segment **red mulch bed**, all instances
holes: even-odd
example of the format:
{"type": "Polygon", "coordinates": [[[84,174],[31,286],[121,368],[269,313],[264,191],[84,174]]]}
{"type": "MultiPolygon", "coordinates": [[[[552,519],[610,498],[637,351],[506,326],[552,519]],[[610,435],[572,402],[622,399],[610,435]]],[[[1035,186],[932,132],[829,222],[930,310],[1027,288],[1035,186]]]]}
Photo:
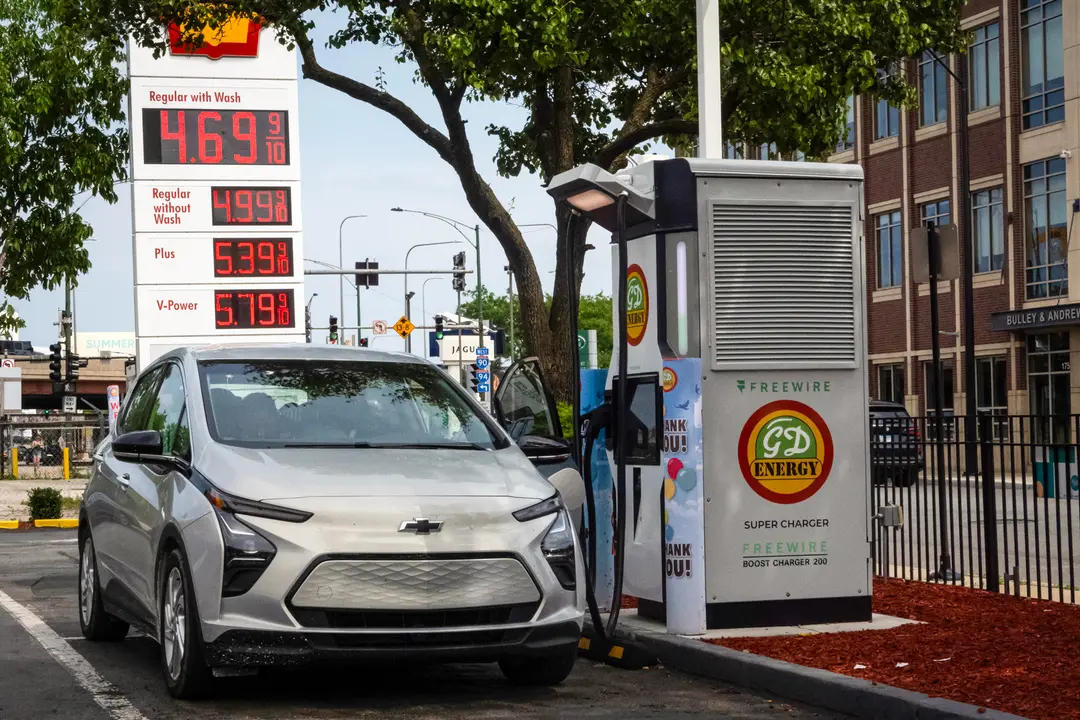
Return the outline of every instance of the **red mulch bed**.
{"type": "Polygon", "coordinates": [[[926,623],[888,630],[764,638],[735,638],[707,641],[733,648],[949,699],[1017,714],[1035,720],[1080,719],[1080,607],[1061,603],[1023,599],[965,588],[895,580],[874,580],[874,612],[917,620],[926,623]],[[866,666],[856,671],[855,664],[866,666]]]}
{"type": "Polygon", "coordinates": [[[638,604],[638,601],[636,597],[626,595],[622,595],[621,609],[630,609],[637,608],[638,604]]]}

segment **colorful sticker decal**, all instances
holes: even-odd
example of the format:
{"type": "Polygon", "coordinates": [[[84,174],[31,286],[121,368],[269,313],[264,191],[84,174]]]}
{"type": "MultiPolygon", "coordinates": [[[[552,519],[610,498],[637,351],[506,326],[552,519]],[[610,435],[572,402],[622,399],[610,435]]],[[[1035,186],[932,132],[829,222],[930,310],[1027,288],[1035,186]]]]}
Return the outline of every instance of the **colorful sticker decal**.
{"type": "Polygon", "coordinates": [[[833,445],[830,432],[820,415],[807,405],[796,401],[778,400],[767,404],[756,411],[745,424],[739,439],[738,452],[739,464],[746,482],[762,498],[778,504],[795,504],[810,498],[824,486],[833,462],[833,445]]]}
{"type": "Polygon", "coordinates": [[[678,382],[678,377],[674,370],[668,367],[664,367],[662,376],[663,382],[663,388],[665,392],[669,392],[675,388],[678,382]]]}
{"type": "Polygon", "coordinates": [[[638,346],[645,334],[647,327],[649,310],[648,289],[644,272],[639,265],[633,264],[628,268],[627,277],[627,300],[626,320],[628,343],[633,346],[638,346]]]}

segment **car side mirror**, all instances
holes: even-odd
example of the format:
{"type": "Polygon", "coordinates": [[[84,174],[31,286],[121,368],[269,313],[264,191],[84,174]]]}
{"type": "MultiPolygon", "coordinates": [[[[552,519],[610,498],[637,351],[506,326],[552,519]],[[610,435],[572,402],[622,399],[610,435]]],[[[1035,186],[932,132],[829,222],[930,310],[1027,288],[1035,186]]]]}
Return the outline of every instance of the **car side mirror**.
{"type": "Polygon", "coordinates": [[[577,470],[572,468],[564,468],[550,476],[548,480],[560,494],[562,501],[567,510],[572,513],[581,508],[584,504],[586,496],[583,478],[577,470]]]}
{"type": "Polygon", "coordinates": [[[154,430],[144,430],[125,433],[118,436],[113,442],[112,447],[114,455],[119,459],[130,461],[157,460],[166,460],[162,455],[162,441],[161,432],[154,430]]]}

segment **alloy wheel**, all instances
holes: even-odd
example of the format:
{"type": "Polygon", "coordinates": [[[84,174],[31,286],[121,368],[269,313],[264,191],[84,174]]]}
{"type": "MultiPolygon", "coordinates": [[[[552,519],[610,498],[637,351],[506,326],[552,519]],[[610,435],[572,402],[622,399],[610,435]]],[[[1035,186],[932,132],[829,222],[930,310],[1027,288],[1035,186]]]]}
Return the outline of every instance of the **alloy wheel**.
{"type": "Polygon", "coordinates": [[[94,596],[96,585],[96,569],[92,539],[88,536],[84,541],[80,572],[79,592],[80,608],[81,615],[84,625],[89,626],[93,610],[94,596]]]}
{"type": "Polygon", "coordinates": [[[166,663],[170,677],[174,680],[178,679],[181,672],[186,644],[186,613],[183,578],[179,567],[173,567],[168,576],[163,607],[163,643],[166,663]]]}

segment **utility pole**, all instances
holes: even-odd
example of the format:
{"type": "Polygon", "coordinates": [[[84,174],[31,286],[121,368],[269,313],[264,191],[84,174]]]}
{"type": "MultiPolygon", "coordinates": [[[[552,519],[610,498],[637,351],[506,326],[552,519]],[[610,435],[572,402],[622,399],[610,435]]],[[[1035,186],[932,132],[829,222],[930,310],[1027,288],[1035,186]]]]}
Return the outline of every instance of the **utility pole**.
{"type": "Polygon", "coordinates": [[[514,314],[513,277],[512,268],[508,265],[504,267],[508,275],[508,289],[509,311],[510,338],[509,359],[513,363],[514,336],[514,314]]]}
{"type": "MultiPolygon", "coordinates": [[[[975,248],[973,244],[972,222],[970,204],[970,175],[968,118],[967,59],[965,53],[957,53],[957,64],[958,107],[959,185],[963,250],[964,342],[965,437],[966,456],[965,460],[966,472],[969,477],[977,472],[979,454],[976,445],[977,429],[977,393],[975,347],[973,281],[975,248]]],[[[992,482],[992,478],[984,478],[984,482],[992,482]]]]}

